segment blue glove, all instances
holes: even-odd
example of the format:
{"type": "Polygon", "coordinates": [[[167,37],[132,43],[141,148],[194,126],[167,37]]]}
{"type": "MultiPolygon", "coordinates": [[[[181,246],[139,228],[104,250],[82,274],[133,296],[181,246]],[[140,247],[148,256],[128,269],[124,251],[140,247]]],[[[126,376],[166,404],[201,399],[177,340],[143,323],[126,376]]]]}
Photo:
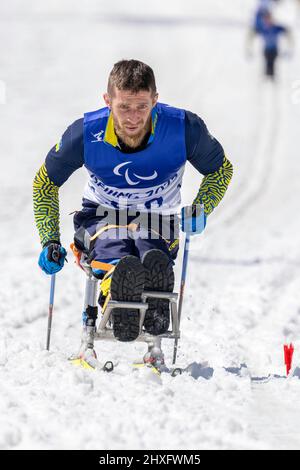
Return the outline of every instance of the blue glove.
{"type": "Polygon", "coordinates": [[[64,263],[67,253],[65,249],[59,244],[54,242],[52,242],[43,248],[43,249],[39,257],[38,263],[41,268],[45,273],[50,275],[56,273],[60,271],[64,265],[64,263]]]}
{"type": "Polygon", "coordinates": [[[199,204],[194,204],[190,206],[186,206],[181,209],[181,225],[182,231],[188,233],[186,234],[192,235],[201,234],[205,228],[206,224],[206,217],[203,206],[199,204]]]}

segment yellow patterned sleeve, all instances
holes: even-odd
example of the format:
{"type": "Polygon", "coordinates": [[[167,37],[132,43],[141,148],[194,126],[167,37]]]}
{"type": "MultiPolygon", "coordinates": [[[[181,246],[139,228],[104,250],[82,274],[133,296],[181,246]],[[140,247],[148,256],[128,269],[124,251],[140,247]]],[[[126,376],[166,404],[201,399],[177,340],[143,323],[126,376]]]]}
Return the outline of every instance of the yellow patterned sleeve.
{"type": "Polygon", "coordinates": [[[224,156],[223,164],[216,172],[206,175],[203,179],[200,187],[196,197],[193,202],[193,204],[204,203],[204,208],[205,214],[208,215],[214,210],[223,198],[231,180],[233,173],[233,167],[230,161],[224,156]]]}
{"type": "Polygon", "coordinates": [[[33,183],[33,197],[34,215],[37,228],[42,246],[44,246],[47,242],[51,240],[59,242],[60,241],[59,220],[59,188],[49,179],[45,165],[44,163],[35,176],[33,183]]]}

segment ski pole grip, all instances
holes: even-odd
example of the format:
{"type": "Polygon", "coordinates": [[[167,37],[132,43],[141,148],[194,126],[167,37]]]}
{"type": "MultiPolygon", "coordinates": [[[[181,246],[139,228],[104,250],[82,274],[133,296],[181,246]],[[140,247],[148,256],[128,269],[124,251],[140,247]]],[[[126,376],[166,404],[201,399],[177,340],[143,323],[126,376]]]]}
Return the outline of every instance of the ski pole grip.
{"type": "Polygon", "coordinates": [[[52,257],[53,261],[58,262],[60,257],[60,253],[59,250],[55,249],[53,249],[52,253],[52,257]]]}

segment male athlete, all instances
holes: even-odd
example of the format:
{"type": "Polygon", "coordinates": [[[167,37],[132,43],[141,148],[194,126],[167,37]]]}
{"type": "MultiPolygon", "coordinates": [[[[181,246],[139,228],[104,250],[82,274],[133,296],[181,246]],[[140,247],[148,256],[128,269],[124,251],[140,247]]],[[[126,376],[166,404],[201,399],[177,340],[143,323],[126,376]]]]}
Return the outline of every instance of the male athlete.
{"type": "MultiPolygon", "coordinates": [[[[85,253],[89,262],[97,261],[97,268],[93,268],[93,275],[101,280],[99,303],[103,307],[108,298],[116,300],[141,301],[141,293],[146,290],[172,291],[174,286],[173,266],[179,247],[178,214],[183,173],[187,160],[199,171],[199,189],[192,204],[184,213],[184,230],[194,234],[201,233],[205,226],[206,218],[223,198],[232,176],[232,165],[225,156],[222,146],[208,131],[202,119],[191,112],[158,102],[158,96],[153,70],[145,63],[135,60],[123,60],[115,64],[109,76],[107,92],[103,95],[105,106],[98,110],[86,113],[67,128],[59,143],[52,148],[34,179],[34,214],[42,246],[38,264],[45,273],[51,274],[63,269],[66,251],[61,244],[59,225],[59,189],[76,170],[83,166],[88,170],[88,181],[84,190],[81,210],[74,215],[75,234],[74,239],[74,250],[85,253]],[[204,178],[200,184],[200,173],[204,178]]],[[[112,315],[113,330],[116,338],[122,341],[133,341],[139,335],[139,314],[138,310],[114,309],[112,315]]],[[[169,327],[169,305],[167,300],[151,299],[146,313],[144,326],[147,332],[156,335],[164,333],[169,327]]],[[[84,311],[84,337],[88,324],[90,333],[95,329],[97,314],[93,311],[84,311]]],[[[87,344],[86,337],[82,344],[87,344]]]]}

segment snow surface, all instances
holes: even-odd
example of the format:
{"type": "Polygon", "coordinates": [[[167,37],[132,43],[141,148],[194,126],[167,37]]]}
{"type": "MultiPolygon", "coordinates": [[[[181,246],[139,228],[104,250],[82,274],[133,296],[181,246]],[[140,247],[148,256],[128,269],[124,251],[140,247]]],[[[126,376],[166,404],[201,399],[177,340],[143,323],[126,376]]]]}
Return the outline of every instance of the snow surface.
{"type": "MultiPolygon", "coordinates": [[[[251,0],[153,0],[147,3],[136,0],[85,1],[81,0],[38,1],[4,0],[0,6],[0,84],[1,197],[0,370],[0,449],[300,449],[300,381],[296,378],[274,380],[265,384],[252,384],[248,376],[240,377],[225,372],[222,367],[246,363],[252,375],[284,374],[282,345],[286,341],[293,341],[295,346],[294,365],[300,365],[300,322],[299,169],[300,68],[298,50],[290,61],[281,59],[277,84],[265,83],[261,71],[260,45],[256,43],[254,59],[245,58],[245,38],[248,24],[256,2],[251,0]],[[119,58],[138,58],[152,65],[156,73],[161,101],[189,109],[201,115],[221,142],[234,166],[234,179],[224,200],[209,220],[205,236],[193,239],[183,316],[178,365],[207,361],[216,372],[210,381],[187,376],[157,378],[147,370],[133,371],[129,364],[144,353],[146,346],[139,344],[97,343],[98,356],[120,363],[113,374],[97,373],[73,367],[65,359],[79,346],[84,279],[69,255],[69,262],[57,278],[51,349],[48,354],[45,348],[50,279],[42,274],[36,265],[40,247],[33,220],[31,196],[32,179],[50,147],[57,142],[66,126],[87,111],[101,106],[108,73],[119,58]]],[[[82,169],[60,190],[62,239],[67,248],[72,239],[72,218],[68,214],[79,207],[86,175],[82,169]]],[[[275,14],[292,27],[296,42],[300,39],[298,11],[293,0],[282,0],[275,14]]],[[[184,203],[191,202],[199,183],[199,176],[189,167],[185,175],[184,203]]],[[[165,340],[166,357],[171,361],[173,344],[165,340]]],[[[177,280],[180,273],[180,259],[177,264],[177,280]]]]}

